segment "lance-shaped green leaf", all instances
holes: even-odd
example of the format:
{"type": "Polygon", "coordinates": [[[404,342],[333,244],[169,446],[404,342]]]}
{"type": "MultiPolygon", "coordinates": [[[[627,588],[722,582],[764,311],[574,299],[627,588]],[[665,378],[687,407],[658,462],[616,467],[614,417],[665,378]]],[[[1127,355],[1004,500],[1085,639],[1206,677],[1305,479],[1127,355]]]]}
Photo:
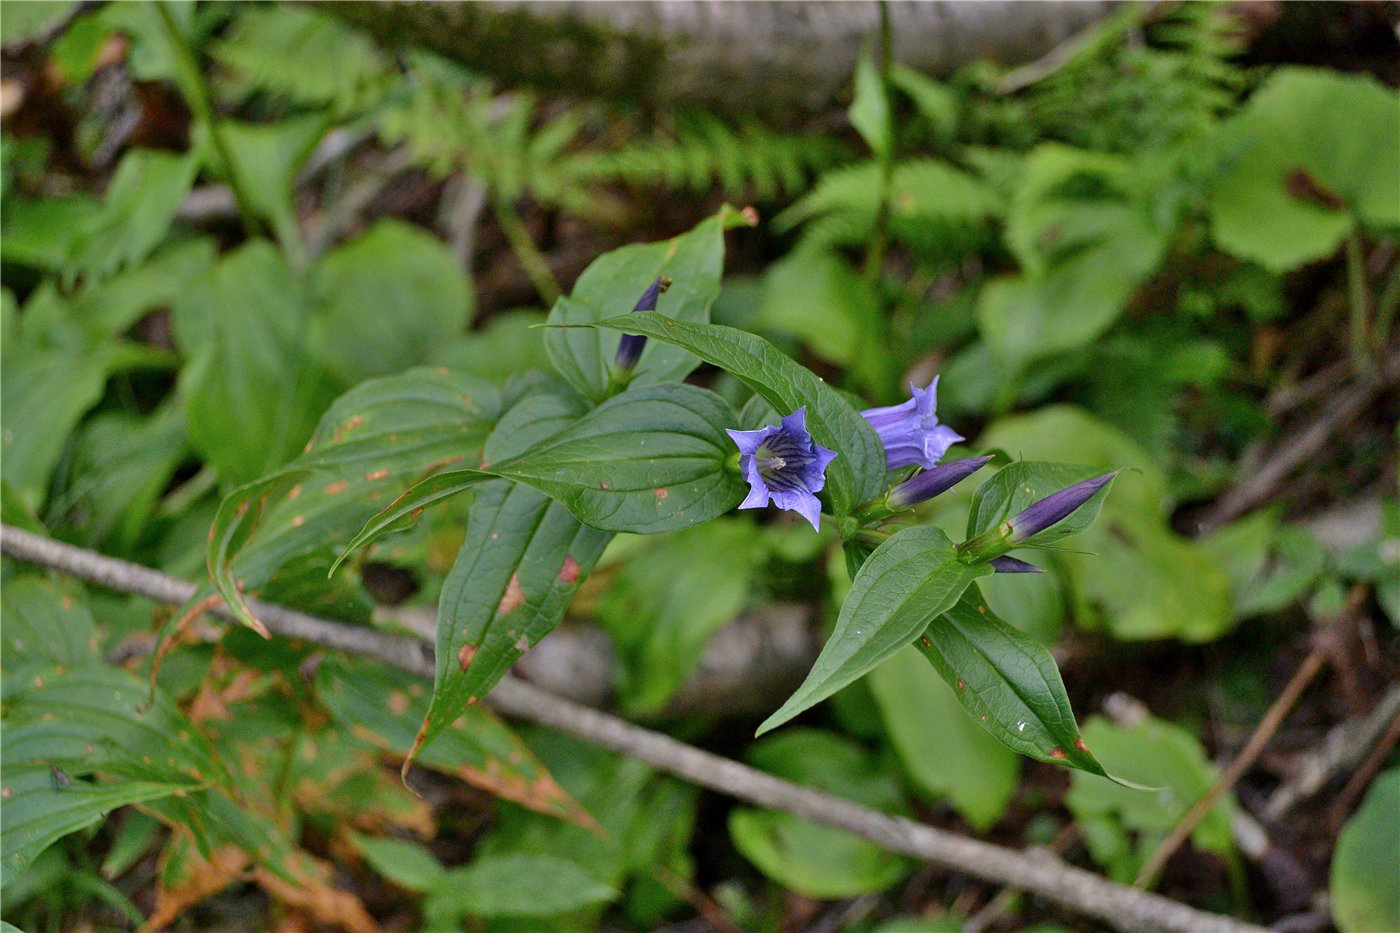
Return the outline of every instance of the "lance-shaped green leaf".
{"type": "Polygon", "coordinates": [[[1060,674],[1048,649],[993,614],[975,584],[968,588],[956,605],[931,622],[916,643],[918,649],[952,688],[960,703],[980,725],[1013,751],[1043,761],[1062,764],[1104,776],[1109,776],[1083,743],[1060,674]]]}
{"type": "Polygon", "coordinates": [[[807,428],[817,443],[840,453],[828,467],[826,477],[833,505],[839,515],[849,515],[856,507],[883,492],[886,456],[873,429],[841,394],[762,338],[731,327],[675,321],[655,312],[641,312],[603,320],[596,326],[643,335],[655,341],[674,344],[736,376],[783,415],[805,406],[807,428]]]}
{"type": "MultiPolygon", "coordinates": [[[[424,749],[420,761],[429,768],[458,778],[530,809],[588,826],[597,826],[590,815],[564,791],[519,737],[489,709],[478,704],[457,712],[462,721],[447,728],[431,749],[424,749]]],[[[318,698],[336,720],[387,753],[400,754],[412,744],[429,705],[423,680],[380,664],[328,658],[318,668],[315,679],[318,698]]]]}
{"type": "MultiPolygon", "coordinates": [[[[1103,473],[1101,469],[1054,463],[1019,461],[1010,464],[982,483],[974,493],[968,519],[968,539],[972,538],[1059,490],[1103,473]]],[[[1046,545],[1083,531],[1094,523],[1108,494],[1111,482],[1071,514],[1052,526],[1020,543],[1017,547],[1034,547],[1046,545]]]]}
{"type": "Polygon", "coordinates": [[[648,534],[675,530],[704,522],[734,507],[743,498],[744,482],[724,465],[735,449],[724,429],[735,421],[727,405],[716,394],[694,386],[672,383],[632,390],[608,400],[573,423],[539,441],[522,454],[494,463],[483,463],[479,470],[458,470],[429,477],[373,518],[342,552],[340,559],[385,533],[410,525],[426,506],[435,504],[493,477],[507,479],[533,487],[562,502],[581,522],[599,530],[648,534]]]}
{"type": "Polygon", "coordinates": [[[4,798],[4,832],[0,839],[0,886],[7,886],[29,866],[33,859],[57,839],[98,822],[110,811],[121,806],[168,796],[189,789],[187,784],[132,780],[111,784],[96,784],[70,777],[64,785],[47,766],[15,766],[5,768],[0,777],[4,798]]]}
{"type": "MultiPolygon", "coordinates": [[[[723,261],[723,230],[750,221],[728,207],[687,233],[666,241],[625,246],[600,256],[580,275],[570,295],[559,298],[548,316],[549,324],[586,325],[630,311],[646,287],[660,276],[669,276],[673,283],[658,303],[658,313],[671,319],[704,322],[709,320],[710,308],[719,293],[723,261]]],[[[608,394],[617,339],[609,334],[583,329],[553,328],[545,333],[545,346],[552,364],[577,390],[596,402],[608,394]]],[[[698,364],[694,356],[674,346],[648,344],[633,372],[630,384],[643,385],[682,379],[698,364]]]]}
{"type": "Polygon", "coordinates": [[[290,560],[336,547],[349,539],[386,503],[425,475],[452,463],[478,463],[483,442],[500,414],[500,395],[488,383],[443,369],[420,368],[363,383],[338,398],[324,414],[305,452],[285,468],[233,491],[221,504],[211,529],[207,557],[210,575],[218,592],[245,625],[259,627],[241,596],[243,589],[257,589],[290,560]]]}
{"type": "Polygon", "coordinates": [[[941,530],[925,527],[903,529],[881,545],[867,559],[855,577],[832,634],[803,684],[786,703],[759,726],[758,735],[773,729],[845,687],[915,640],[935,618],[952,608],[974,579],[992,572],[991,566],[960,564],[954,546],[941,530]]]}
{"type": "MultiPolygon", "coordinates": [[[[468,516],[467,536],[444,583],[439,602],[434,695],[411,758],[460,715],[473,698],[484,696],[528,647],[532,646],[559,624],[568,603],[613,535],[584,525],[563,505],[534,488],[496,479],[481,487],[468,516]]],[[[510,458],[570,427],[587,409],[579,397],[544,390],[526,398],[509,410],[488,440],[484,456],[491,462],[510,458]]]]}

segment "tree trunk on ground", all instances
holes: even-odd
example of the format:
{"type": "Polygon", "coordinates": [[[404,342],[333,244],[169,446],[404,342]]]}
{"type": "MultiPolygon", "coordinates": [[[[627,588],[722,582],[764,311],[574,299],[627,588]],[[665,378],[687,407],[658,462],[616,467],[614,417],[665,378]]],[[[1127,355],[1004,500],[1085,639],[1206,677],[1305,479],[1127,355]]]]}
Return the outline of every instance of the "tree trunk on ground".
{"type": "MultiPolygon", "coordinates": [[[[392,45],[424,47],[503,79],[582,96],[629,101],[659,108],[686,105],[730,112],[816,112],[828,107],[849,84],[861,45],[878,35],[879,6],[872,2],[809,2],[678,0],[645,3],[640,0],[491,0],[471,3],[391,2],[338,2],[317,4],[392,45]]],[[[1117,4],[1103,0],[1076,2],[960,2],[895,0],[890,5],[896,60],[927,73],[944,74],[980,57],[1011,65],[1033,60],[1106,14],[1117,4]]]]}

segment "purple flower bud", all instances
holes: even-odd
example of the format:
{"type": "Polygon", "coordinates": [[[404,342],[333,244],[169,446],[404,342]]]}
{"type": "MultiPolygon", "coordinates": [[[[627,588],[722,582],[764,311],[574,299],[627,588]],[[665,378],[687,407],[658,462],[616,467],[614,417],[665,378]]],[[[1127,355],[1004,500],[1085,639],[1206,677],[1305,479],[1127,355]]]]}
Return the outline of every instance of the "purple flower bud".
{"type": "MultiPolygon", "coordinates": [[[[614,370],[619,373],[629,373],[638,362],[647,340],[645,336],[625,334],[620,339],[614,362],[614,370]]],[[[673,279],[667,276],[661,276],[654,280],[635,305],[632,311],[656,311],[659,295],[668,289],[673,279]]]]}
{"type": "Polygon", "coordinates": [[[990,563],[997,573],[1041,573],[1045,572],[1043,568],[1012,557],[1003,555],[992,559],[990,563]]]}
{"type": "Polygon", "coordinates": [[[1115,471],[1064,488],[1034,503],[1007,521],[1011,531],[1007,542],[1014,544],[1026,540],[1063,520],[1081,507],[1116,476],[1115,471]]]}
{"type": "Polygon", "coordinates": [[[889,507],[898,510],[903,510],[933,498],[951,488],[992,460],[991,455],[962,459],[939,465],[924,471],[893,488],[888,497],[889,507]]]}
{"type": "Polygon", "coordinates": [[[824,470],[838,454],[815,443],[805,427],[805,406],[781,419],[781,424],[752,431],[726,430],[740,450],[740,467],[751,491],[738,508],[745,509],[766,507],[770,500],[781,509],[796,511],[819,530],[821,507],[815,493],[824,488],[824,470]]]}
{"type": "Polygon", "coordinates": [[[953,444],[965,439],[950,428],[939,423],[936,416],[936,396],[938,377],[934,377],[928,386],[922,389],[910,385],[913,397],[900,405],[865,410],[861,414],[876,430],[885,452],[888,470],[911,465],[917,465],[931,469],[953,444]]]}

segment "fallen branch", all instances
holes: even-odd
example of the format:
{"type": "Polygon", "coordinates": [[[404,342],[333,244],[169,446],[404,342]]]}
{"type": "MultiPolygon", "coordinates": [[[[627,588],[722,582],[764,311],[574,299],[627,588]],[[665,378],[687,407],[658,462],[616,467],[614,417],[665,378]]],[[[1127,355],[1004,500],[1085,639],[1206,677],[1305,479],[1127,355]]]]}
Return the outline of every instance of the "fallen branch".
{"type": "MultiPolygon", "coordinates": [[[[1025,853],[964,837],[904,818],[889,815],[812,788],[800,786],[613,717],[569,702],[508,676],[488,695],[488,702],[501,713],[539,723],[639,760],[668,773],[749,803],[780,810],[864,837],[887,849],[1004,886],[1009,884],[1124,930],[1187,933],[1263,931],[1254,925],[1196,909],[1161,896],[1131,888],[1067,864],[1046,852],[1025,853]]],[[[196,590],[195,585],[150,569],[4,525],[0,527],[0,554],[50,568],[98,585],[165,603],[184,603],[196,590]]],[[[419,640],[323,619],[280,606],[250,600],[255,613],[273,633],[378,660],[425,677],[433,677],[432,649],[419,640]]],[[[221,606],[213,612],[228,617],[221,606]]]]}

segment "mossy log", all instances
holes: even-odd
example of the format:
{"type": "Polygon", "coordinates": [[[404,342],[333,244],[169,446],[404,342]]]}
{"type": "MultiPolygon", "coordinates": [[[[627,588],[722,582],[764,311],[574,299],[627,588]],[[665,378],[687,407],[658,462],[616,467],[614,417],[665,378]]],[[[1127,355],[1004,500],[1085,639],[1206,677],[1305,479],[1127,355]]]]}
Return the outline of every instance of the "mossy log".
{"type": "MultiPolygon", "coordinates": [[[[847,86],[862,44],[878,34],[879,6],[873,2],[825,2],[754,0],[750,2],[603,0],[493,0],[463,3],[405,2],[350,2],[318,3],[318,7],[362,27],[388,45],[424,47],[506,80],[585,97],[627,101],[658,108],[685,105],[729,112],[814,112],[828,107],[847,86]]],[[[1080,2],[954,2],[898,0],[890,4],[896,60],[928,73],[943,74],[979,57],[1013,65],[1033,60],[1108,13],[1116,4],[1099,0],[1080,2]]]]}

